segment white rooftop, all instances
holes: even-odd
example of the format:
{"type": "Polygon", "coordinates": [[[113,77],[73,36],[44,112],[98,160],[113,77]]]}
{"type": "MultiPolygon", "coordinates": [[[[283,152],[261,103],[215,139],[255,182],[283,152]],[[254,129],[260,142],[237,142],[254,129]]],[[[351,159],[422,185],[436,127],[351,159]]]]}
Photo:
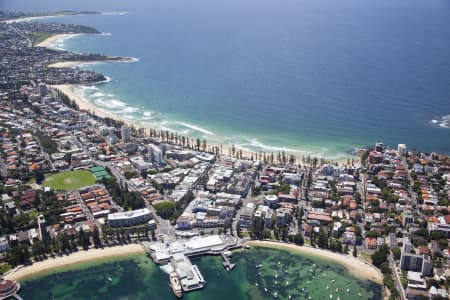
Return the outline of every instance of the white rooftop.
{"type": "Polygon", "coordinates": [[[210,248],[222,245],[224,244],[223,240],[217,235],[212,235],[210,236],[204,236],[194,237],[189,240],[185,243],[186,248],[193,250],[205,248],[210,248]]]}
{"type": "Polygon", "coordinates": [[[117,220],[122,219],[133,218],[142,216],[150,214],[150,211],[146,208],[142,208],[144,209],[141,209],[130,211],[114,213],[108,215],[108,220],[117,220]]]}

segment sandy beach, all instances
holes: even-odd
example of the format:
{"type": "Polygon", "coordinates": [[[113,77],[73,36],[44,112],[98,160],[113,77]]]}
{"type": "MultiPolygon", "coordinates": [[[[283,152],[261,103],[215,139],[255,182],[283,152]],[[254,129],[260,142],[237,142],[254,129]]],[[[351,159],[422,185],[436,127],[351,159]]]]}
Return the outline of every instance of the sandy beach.
{"type": "Polygon", "coordinates": [[[83,34],[56,34],[47,38],[41,42],[36,45],[38,47],[51,47],[52,44],[60,40],[63,40],[73,38],[81,35],[83,34]]]}
{"type": "Polygon", "coordinates": [[[87,251],[79,251],[66,256],[51,258],[38,262],[32,264],[32,265],[10,271],[10,272],[3,276],[4,278],[12,280],[18,280],[50,270],[77,264],[79,263],[114,257],[118,257],[136,254],[145,254],[145,252],[141,245],[137,244],[130,244],[128,245],[118,246],[101,249],[91,249],[87,251]]]}
{"type": "Polygon", "coordinates": [[[79,67],[85,65],[90,65],[98,63],[102,63],[100,61],[96,62],[75,61],[66,61],[62,62],[58,62],[47,65],[50,67],[59,68],[70,68],[79,67]]]}
{"type": "Polygon", "coordinates": [[[358,278],[370,280],[381,285],[383,284],[383,275],[377,268],[354,257],[349,255],[344,255],[321,249],[314,248],[306,246],[299,246],[292,244],[270,241],[251,241],[247,243],[251,246],[257,246],[288,250],[294,251],[300,254],[305,254],[332,261],[340,264],[347,268],[351,274],[358,278]]]}
{"type": "MultiPolygon", "coordinates": [[[[138,129],[142,128],[147,129],[149,128],[140,123],[136,120],[130,120],[119,116],[111,112],[104,110],[97,106],[87,99],[82,94],[77,92],[76,85],[64,84],[66,85],[52,85],[51,87],[61,90],[64,93],[79,106],[80,110],[88,111],[95,114],[100,117],[114,119],[120,121],[129,126],[132,126],[138,129]]],[[[71,67],[78,66],[81,64],[91,64],[84,62],[58,62],[49,66],[56,67],[71,67]]],[[[236,146],[236,152],[241,150],[244,157],[250,158],[252,155],[252,153],[258,153],[258,151],[249,151],[245,149],[241,149],[236,146]]],[[[226,156],[231,152],[232,145],[227,144],[223,144],[222,147],[223,151],[223,155],[226,156]]],[[[347,159],[339,159],[334,161],[336,161],[340,164],[345,164],[347,159]]],[[[211,146],[216,146],[220,148],[221,146],[220,144],[212,143],[207,143],[211,146]]],[[[302,162],[301,161],[299,156],[297,156],[298,163],[302,162]]],[[[270,152],[266,152],[266,154],[270,154],[270,152]]]]}
{"type": "MultiPolygon", "coordinates": [[[[109,118],[121,121],[130,126],[138,128],[142,127],[138,124],[132,123],[131,121],[124,118],[120,118],[120,117],[112,113],[102,109],[92,103],[81,94],[76,92],[76,85],[64,84],[66,85],[51,85],[51,87],[61,90],[65,94],[78,105],[80,110],[90,111],[88,112],[94,113],[98,116],[104,118],[109,118]]],[[[69,64],[72,62],[66,62],[69,64]]]]}

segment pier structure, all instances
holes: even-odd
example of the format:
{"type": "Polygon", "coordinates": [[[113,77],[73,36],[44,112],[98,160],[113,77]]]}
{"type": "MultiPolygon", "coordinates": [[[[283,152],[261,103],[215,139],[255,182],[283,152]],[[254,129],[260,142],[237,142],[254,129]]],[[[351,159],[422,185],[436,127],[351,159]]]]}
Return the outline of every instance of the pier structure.
{"type": "Polygon", "coordinates": [[[228,250],[224,252],[221,252],[220,256],[221,255],[224,261],[223,263],[222,263],[224,267],[227,271],[230,271],[237,265],[232,263],[231,262],[229,258],[229,255],[227,255],[228,250]]]}
{"type": "Polygon", "coordinates": [[[206,281],[197,266],[192,264],[189,258],[204,255],[220,255],[224,261],[223,266],[229,272],[237,265],[230,262],[231,250],[242,247],[241,243],[239,239],[230,235],[209,235],[207,236],[196,236],[189,239],[182,239],[174,241],[170,243],[154,242],[143,243],[144,249],[151,257],[155,263],[166,266],[170,275],[170,282],[173,290],[176,296],[180,297],[180,289],[184,292],[200,289],[206,285],[206,281]]]}
{"type": "Polygon", "coordinates": [[[146,242],[142,244],[145,250],[151,257],[156,264],[168,264],[175,253],[182,253],[188,257],[191,257],[205,255],[219,255],[226,251],[242,247],[241,243],[239,239],[230,235],[210,235],[206,236],[196,236],[189,239],[180,239],[170,243],[154,242],[146,242]]]}
{"type": "Polygon", "coordinates": [[[200,271],[196,265],[192,265],[191,261],[182,253],[175,253],[171,260],[171,265],[179,280],[182,290],[186,292],[203,288],[207,284],[203,276],[200,271]]]}

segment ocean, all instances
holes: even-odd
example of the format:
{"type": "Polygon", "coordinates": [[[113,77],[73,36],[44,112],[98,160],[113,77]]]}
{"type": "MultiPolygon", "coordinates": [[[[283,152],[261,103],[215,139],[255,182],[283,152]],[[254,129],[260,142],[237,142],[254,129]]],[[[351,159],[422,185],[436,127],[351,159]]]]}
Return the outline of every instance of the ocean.
{"type": "Polygon", "coordinates": [[[1,0],[0,9],[27,11],[92,10],[106,12],[101,15],[74,16],[48,19],[54,21],[90,25],[105,33],[101,35],[86,35],[58,43],[52,46],[75,51],[99,53],[138,58],[137,62],[92,65],[85,68],[100,71],[110,78],[111,82],[91,87],[79,87],[78,92],[83,94],[96,105],[140,124],[179,132],[184,135],[217,143],[234,144],[239,148],[268,152],[286,151],[301,156],[309,154],[331,158],[345,158],[355,147],[365,147],[379,141],[394,147],[399,143],[406,143],[410,149],[450,153],[450,129],[439,126],[441,118],[450,114],[450,3],[446,0],[314,0],[189,0],[115,1],[1,0]]]}
{"type": "MultiPolygon", "coordinates": [[[[342,266],[312,257],[302,256],[285,251],[265,248],[254,248],[234,254],[232,261],[237,263],[237,267],[229,273],[223,268],[221,258],[209,256],[193,259],[193,264],[197,264],[208,283],[204,289],[185,294],[182,299],[191,300],[210,299],[223,300],[231,299],[241,300],[290,299],[309,299],[317,299],[376,300],[381,299],[381,287],[374,283],[355,278],[342,266]]],[[[57,299],[131,299],[135,300],[144,299],[160,300],[176,299],[169,285],[168,275],[144,255],[126,257],[119,260],[90,263],[68,268],[53,274],[35,277],[23,282],[20,294],[26,300],[57,299]]]]}

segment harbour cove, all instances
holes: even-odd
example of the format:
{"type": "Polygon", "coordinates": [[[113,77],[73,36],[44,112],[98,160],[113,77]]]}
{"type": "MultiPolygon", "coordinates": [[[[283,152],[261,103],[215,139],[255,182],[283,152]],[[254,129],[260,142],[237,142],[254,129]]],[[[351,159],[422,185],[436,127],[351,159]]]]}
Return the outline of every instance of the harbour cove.
{"type": "MultiPolygon", "coordinates": [[[[295,254],[295,252],[270,248],[252,247],[252,249],[234,252],[232,260],[238,266],[229,273],[223,268],[221,257],[207,256],[193,259],[192,263],[198,266],[207,282],[204,289],[184,294],[183,299],[271,299],[275,298],[284,299],[359,299],[381,299],[381,287],[374,282],[355,278],[343,266],[312,256],[295,254]]],[[[21,296],[25,299],[118,299],[125,297],[136,299],[176,299],[168,283],[168,275],[144,255],[133,255],[114,259],[88,263],[65,268],[50,275],[32,277],[22,282],[21,296]]]]}
{"type": "MultiPolygon", "coordinates": [[[[239,149],[265,153],[284,151],[299,157],[309,155],[338,159],[346,159],[353,149],[382,141],[389,145],[405,143],[412,148],[449,153],[448,129],[432,121],[445,115],[448,87],[445,83],[449,73],[450,63],[442,51],[429,56],[423,56],[427,51],[427,37],[420,35],[422,42],[413,44],[408,41],[401,45],[395,42],[395,36],[409,35],[409,28],[390,26],[391,34],[369,22],[363,23],[377,41],[365,38],[339,15],[326,15],[339,25],[333,30],[327,22],[317,29],[326,37],[311,35],[314,31],[306,25],[304,13],[324,13],[319,4],[293,3],[287,1],[286,6],[305,10],[288,13],[286,22],[279,20],[273,24],[262,21],[266,9],[273,7],[264,1],[256,12],[256,21],[250,23],[246,16],[251,3],[247,3],[235,17],[238,25],[248,25],[244,32],[235,32],[236,24],[228,24],[213,6],[200,2],[213,20],[210,30],[197,25],[205,16],[198,10],[180,5],[189,12],[182,16],[164,4],[157,1],[149,4],[148,20],[131,5],[122,9],[128,14],[85,16],[72,16],[56,18],[58,22],[87,24],[109,34],[99,35],[84,35],[52,41],[52,47],[90,53],[102,53],[140,58],[137,62],[87,65],[80,68],[98,71],[109,77],[111,81],[94,86],[75,86],[75,94],[102,110],[141,126],[177,132],[188,137],[204,139],[213,144],[235,145],[239,149]],[[178,26],[171,26],[170,20],[179,17],[196,29],[194,37],[178,26]],[[321,48],[313,58],[314,48],[322,45],[341,50],[331,54],[321,48]],[[349,73],[344,66],[352,63],[356,57],[359,65],[349,73]],[[402,59],[392,61],[393,54],[404,50],[402,59]],[[202,38],[213,40],[212,45],[201,45],[202,38]],[[375,38],[381,34],[387,34],[386,42],[375,38]],[[409,63],[420,58],[423,67],[409,63]],[[168,20],[162,20],[158,13],[168,14],[168,20]],[[131,30],[135,33],[136,40],[126,34],[131,30]],[[341,39],[328,38],[331,33],[341,39]],[[439,58],[443,63],[436,67],[439,58]],[[429,70],[435,71],[430,78],[429,70]]],[[[370,1],[363,7],[348,0],[354,14],[364,16],[368,7],[375,10],[374,14],[391,22],[393,17],[406,18],[415,13],[412,9],[400,12],[404,8],[399,0],[389,4],[391,11],[387,13],[370,1]]],[[[448,46],[442,38],[449,33],[440,23],[445,16],[434,15],[434,20],[424,19],[420,26],[436,29],[434,39],[444,48],[448,46]]],[[[232,2],[222,7],[225,16],[239,4],[232,2]]],[[[275,7],[273,14],[286,14],[285,8],[275,7]]],[[[430,11],[439,10],[436,3],[426,8],[430,11]]],[[[409,26],[418,30],[418,24],[409,20],[409,26]]]]}

